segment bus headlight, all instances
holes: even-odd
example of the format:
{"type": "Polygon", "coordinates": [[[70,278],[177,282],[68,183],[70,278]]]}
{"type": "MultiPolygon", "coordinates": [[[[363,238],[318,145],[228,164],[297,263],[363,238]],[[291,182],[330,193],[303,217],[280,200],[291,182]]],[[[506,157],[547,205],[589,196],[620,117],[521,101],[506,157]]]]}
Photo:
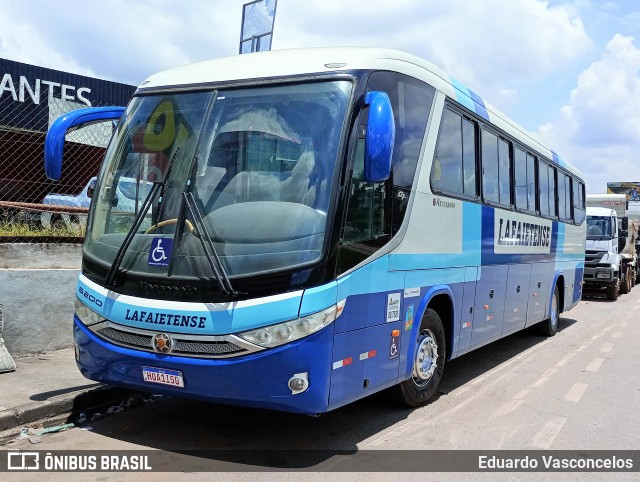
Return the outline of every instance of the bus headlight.
{"type": "Polygon", "coordinates": [[[101,315],[88,307],[76,296],[74,303],[75,312],[77,316],[83,323],[88,326],[104,321],[105,318],[101,315]]]}
{"type": "Polygon", "coordinates": [[[320,330],[328,325],[340,316],[344,308],[346,299],[333,306],[320,312],[304,317],[278,324],[240,333],[237,335],[249,342],[266,348],[270,348],[282,345],[308,336],[320,330]]]}

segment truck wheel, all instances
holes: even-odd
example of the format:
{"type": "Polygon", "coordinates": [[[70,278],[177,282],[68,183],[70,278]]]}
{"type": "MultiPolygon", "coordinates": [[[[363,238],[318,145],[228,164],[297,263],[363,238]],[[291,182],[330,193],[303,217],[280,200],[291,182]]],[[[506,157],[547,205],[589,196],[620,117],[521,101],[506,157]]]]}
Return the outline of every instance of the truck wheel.
{"type": "Polygon", "coordinates": [[[412,373],[411,378],[399,384],[396,388],[401,402],[411,407],[417,407],[427,404],[434,396],[441,380],[445,366],[446,350],[445,334],[441,319],[433,309],[428,307],[422,320],[414,349],[409,351],[409,356],[414,356],[412,373]]]}
{"type": "Polygon", "coordinates": [[[632,287],[631,278],[631,269],[632,268],[628,267],[627,268],[625,279],[626,281],[627,293],[629,293],[630,292],[632,287]]]}
{"type": "Polygon", "coordinates": [[[627,294],[630,290],[630,275],[629,270],[630,269],[626,268],[625,269],[621,271],[622,277],[621,275],[620,289],[620,293],[623,294],[627,294]]]}
{"type": "Polygon", "coordinates": [[[627,292],[628,294],[631,290],[632,286],[631,278],[632,276],[632,272],[631,267],[627,267],[626,276],[625,275],[626,281],[627,292]]]}
{"type": "Polygon", "coordinates": [[[607,287],[607,299],[614,301],[617,300],[619,293],[620,283],[619,280],[617,284],[616,282],[616,285],[610,286],[607,287]]]}
{"type": "Polygon", "coordinates": [[[553,336],[557,333],[559,318],[559,292],[557,284],[554,288],[553,298],[551,304],[550,317],[540,323],[540,329],[542,334],[546,336],[553,336]]]}

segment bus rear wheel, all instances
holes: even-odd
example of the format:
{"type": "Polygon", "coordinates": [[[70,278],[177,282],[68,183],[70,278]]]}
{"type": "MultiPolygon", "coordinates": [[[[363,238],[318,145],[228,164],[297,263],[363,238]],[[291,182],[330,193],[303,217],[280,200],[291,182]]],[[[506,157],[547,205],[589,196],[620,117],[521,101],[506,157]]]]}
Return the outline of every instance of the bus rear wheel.
{"type": "Polygon", "coordinates": [[[540,326],[542,334],[546,336],[553,336],[557,333],[559,320],[559,290],[557,284],[554,288],[553,298],[551,304],[550,316],[548,319],[541,322],[540,326]]]}
{"type": "Polygon", "coordinates": [[[442,322],[437,312],[428,307],[422,319],[414,350],[410,352],[414,357],[411,377],[400,384],[397,388],[402,402],[411,407],[418,407],[429,403],[435,395],[444,371],[446,351],[445,333],[442,322]]]}

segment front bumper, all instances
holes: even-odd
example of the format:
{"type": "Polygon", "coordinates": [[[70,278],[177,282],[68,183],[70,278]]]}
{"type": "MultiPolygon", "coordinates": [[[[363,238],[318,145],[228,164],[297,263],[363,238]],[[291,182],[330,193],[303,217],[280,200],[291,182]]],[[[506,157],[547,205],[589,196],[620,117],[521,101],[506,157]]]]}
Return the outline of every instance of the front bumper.
{"type": "Polygon", "coordinates": [[[248,355],[223,359],[204,359],[145,352],[122,347],[109,343],[95,335],[74,315],[74,336],[78,353],[77,365],[82,374],[88,379],[138,390],[186,398],[193,398],[219,403],[302,413],[322,413],[328,410],[334,323],[310,336],[283,346],[248,355]],[[147,366],[181,371],[184,378],[184,388],[164,386],[143,381],[142,366],[147,366]],[[308,373],[309,388],[305,391],[294,395],[288,384],[292,376],[299,373],[308,373]]]}
{"type": "Polygon", "coordinates": [[[589,267],[585,266],[583,277],[584,283],[586,288],[603,288],[609,286],[614,286],[619,282],[613,267],[609,266],[603,266],[589,267]]]}

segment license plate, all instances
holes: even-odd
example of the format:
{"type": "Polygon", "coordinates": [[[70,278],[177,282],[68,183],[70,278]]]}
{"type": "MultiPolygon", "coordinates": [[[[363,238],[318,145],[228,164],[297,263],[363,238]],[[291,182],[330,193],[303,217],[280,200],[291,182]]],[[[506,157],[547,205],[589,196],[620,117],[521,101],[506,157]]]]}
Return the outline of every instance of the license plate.
{"type": "Polygon", "coordinates": [[[154,383],[184,388],[184,382],[182,372],[179,371],[152,367],[142,367],[143,376],[144,382],[154,383]]]}

